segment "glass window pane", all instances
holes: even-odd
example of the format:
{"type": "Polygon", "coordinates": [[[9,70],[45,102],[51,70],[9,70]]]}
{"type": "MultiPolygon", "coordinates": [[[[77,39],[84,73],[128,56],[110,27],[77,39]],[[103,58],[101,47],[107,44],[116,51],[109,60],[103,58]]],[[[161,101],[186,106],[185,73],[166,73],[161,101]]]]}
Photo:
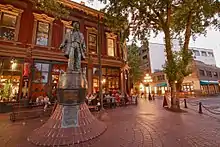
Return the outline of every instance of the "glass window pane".
{"type": "Polygon", "coordinates": [[[97,53],[97,36],[98,35],[94,34],[89,33],[88,40],[88,44],[89,52],[93,53],[97,53]]]}
{"type": "Polygon", "coordinates": [[[14,40],[15,33],[15,29],[14,28],[0,27],[0,37],[7,40],[14,40]]]}
{"type": "Polygon", "coordinates": [[[5,26],[11,27],[15,27],[16,23],[16,16],[4,13],[3,14],[3,19],[2,24],[5,26]]]}
{"type": "Polygon", "coordinates": [[[41,65],[43,64],[39,63],[35,63],[34,68],[35,66],[35,71],[41,71],[41,65]]]}
{"type": "Polygon", "coordinates": [[[37,33],[36,44],[38,45],[47,46],[48,44],[48,36],[49,38],[48,34],[41,33],[37,33]]]}
{"type": "Polygon", "coordinates": [[[108,51],[108,56],[114,56],[114,39],[107,39],[107,41],[108,47],[107,45],[108,51]]]}
{"type": "Polygon", "coordinates": [[[42,64],[42,71],[49,71],[49,64],[42,64]]]}
{"type": "Polygon", "coordinates": [[[43,83],[47,83],[48,81],[48,73],[46,72],[42,72],[41,77],[42,78],[41,82],[43,83]]]}
{"type": "Polygon", "coordinates": [[[51,26],[47,23],[42,22],[38,22],[38,28],[37,32],[39,32],[47,34],[49,33],[49,26],[51,26]]]}

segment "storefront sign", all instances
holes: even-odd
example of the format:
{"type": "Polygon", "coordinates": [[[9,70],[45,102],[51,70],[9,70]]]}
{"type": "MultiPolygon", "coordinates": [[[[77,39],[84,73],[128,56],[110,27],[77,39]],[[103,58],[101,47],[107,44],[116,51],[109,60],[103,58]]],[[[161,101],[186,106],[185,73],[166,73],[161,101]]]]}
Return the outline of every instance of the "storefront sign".
{"type": "Polygon", "coordinates": [[[77,106],[63,106],[62,113],[62,117],[61,128],[67,128],[74,127],[78,127],[79,123],[78,125],[78,119],[79,105],[75,105],[77,106]]]}

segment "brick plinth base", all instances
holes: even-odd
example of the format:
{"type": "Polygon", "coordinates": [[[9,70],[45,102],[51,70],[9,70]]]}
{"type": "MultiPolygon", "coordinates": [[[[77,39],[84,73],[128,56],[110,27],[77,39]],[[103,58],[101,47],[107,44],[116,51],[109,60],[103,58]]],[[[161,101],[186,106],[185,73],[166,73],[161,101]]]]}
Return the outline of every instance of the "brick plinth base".
{"type": "Polygon", "coordinates": [[[79,144],[79,143],[87,141],[99,136],[100,135],[106,130],[107,126],[102,122],[97,119],[93,116],[88,108],[88,107],[85,103],[80,105],[80,109],[78,115],[78,119],[79,125],[78,127],[66,128],[61,128],[62,114],[62,105],[58,105],[54,113],[53,114],[45,124],[39,128],[33,131],[33,133],[28,137],[28,141],[29,141],[36,145],[41,146],[66,146],[74,144],[79,144]]]}

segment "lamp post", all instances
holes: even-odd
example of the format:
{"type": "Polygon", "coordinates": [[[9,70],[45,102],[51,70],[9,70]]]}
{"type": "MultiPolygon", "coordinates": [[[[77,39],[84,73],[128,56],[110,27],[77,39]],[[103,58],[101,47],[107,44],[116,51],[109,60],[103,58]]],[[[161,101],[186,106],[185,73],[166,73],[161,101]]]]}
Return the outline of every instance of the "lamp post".
{"type": "Polygon", "coordinates": [[[148,74],[146,74],[144,78],[144,82],[146,86],[147,86],[149,91],[149,95],[148,99],[151,100],[151,95],[150,92],[151,94],[150,89],[150,85],[149,85],[152,81],[152,79],[150,75],[148,74]]]}

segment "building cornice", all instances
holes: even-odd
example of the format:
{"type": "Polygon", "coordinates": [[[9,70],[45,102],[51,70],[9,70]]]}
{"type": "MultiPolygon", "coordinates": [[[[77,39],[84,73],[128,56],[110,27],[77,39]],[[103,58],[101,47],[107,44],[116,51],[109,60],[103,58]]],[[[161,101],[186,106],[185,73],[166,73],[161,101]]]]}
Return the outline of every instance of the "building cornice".
{"type": "Polygon", "coordinates": [[[51,17],[50,17],[45,14],[43,14],[33,13],[35,19],[38,20],[45,22],[51,23],[52,22],[56,19],[51,17]]]}
{"type": "Polygon", "coordinates": [[[58,0],[59,2],[65,6],[69,7],[73,9],[78,9],[76,10],[82,11],[89,15],[91,15],[95,17],[96,17],[100,16],[98,17],[102,18],[104,17],[104,13],[101,12],[86,6],[82,4],[77,3],[69,0],[58,0]]]}
{"type": "Polygon", "coordinates": [[[15,6],[9,5],[4,5],[0,4],[0,12],[3,11],[1,12],[6,12],[10,14],[15,15],[17,16],[23,12],[23,10],[13,7],[15,6]]]}

